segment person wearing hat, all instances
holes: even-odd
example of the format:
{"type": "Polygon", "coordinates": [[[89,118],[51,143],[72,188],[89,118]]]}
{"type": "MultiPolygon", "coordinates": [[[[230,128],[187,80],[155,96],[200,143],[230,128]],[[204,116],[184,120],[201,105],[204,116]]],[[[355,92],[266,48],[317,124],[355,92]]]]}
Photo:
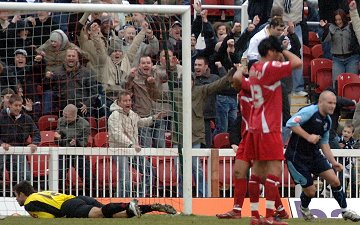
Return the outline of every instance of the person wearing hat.
{"type": "MultiPolygon", "coordinates": [[[[46,62],[46,70],[45,68],[46,73],[53,73],[56,68],[62,66],[66,53],[68,49],[78,49],[78,51],[82,57],[86,58],[88,57],[86,52],[82,51],[73,43],[69,42],[68,38],[62,30],[58,29],[51,32],[49,39],[36,50],[37,54],[42,56],[46,62]]],[[[52,98],[53,94],[52,93],[52,89],[49,83],[45,83],[44,88],[44,99],[43,103],[44,103],[43,113],[46,114],[52,113],[54,109],[53,104],[52,98]]]]}
{"type": "Polygon", "coordinates": [[[169,30],[169,37],[167,41],[167,48],[173,51],[175,56],[181,61],[182,57],[182,39],[181,35],[182,29],[182,24],[178,21],[174,21],[171,25],[171,26],[169,30]]]}
{"type": "Polygon", "coordinates": [[[88,65],[96,75],[97,82],[101,84],[105,93],[99,95],[102,105],[110,106],[113,101],[110,96],[117,96],[117,92],[124,87],[128,75],[132,67],[131,66],[135,58],[136,53],[138,50],[140,45],[144,39],[148,28],[144,23],[144,27],[134,39],[127,52],[125,54],[122,49],[123,45],[122,41],[118,38],[113,38],[108,43],[100,30],[100,26],[97,22],[83,28],[80,35],[79,42],[81,49],[89,53],[89,61],[88,65]]]}
{"type": "Polygon", "coordinates": [[[17,94],[18,94],[24,98],[25,102],[28,106],[26,109],[27,113],[34,119],[38,118],[41,114],[41,109],[40,104],[33,105],[34,102],[41,103],[42,96],[37,92],[37,86],[42,85],[42,72],[45,68],[46,64],[41,56],[36,56],[31,66],[27,64],[27,58],[28,54],[26,50],[22,49],[16,49],[14,53],[14,60],[13,65],[8,67],[11,75],[15,77],[18,81],[16,90],[17,94]]]}

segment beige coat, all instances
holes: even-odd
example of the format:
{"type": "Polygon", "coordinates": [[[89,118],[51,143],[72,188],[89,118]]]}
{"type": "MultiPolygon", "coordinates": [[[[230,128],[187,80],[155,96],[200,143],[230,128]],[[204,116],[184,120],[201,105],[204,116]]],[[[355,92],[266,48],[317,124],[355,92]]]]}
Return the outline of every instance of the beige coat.
{"type": "Polygon", "coordinates": [[[360,19],[357,9],[353,9],[355,10],[350,10],[350,15],[352,23],[352,26],[356,36],[359,43],[360,45],[360,19]]]}
{"type": "Polygon", "coordinates": [[[112,112],[108,120],[109,147],[126,148],[130,145],[139,145],[138,138],[138,128],[152,125],[153,121],[153,116],[142,118],[137,114],[131,110],[127,115],[123,110],[117,103],[117,100],[111,105],[110,110],[112,112]]]}
{"type": "Polygon", "coordinates": [[[128,51],[124,55],[120,64],[118,65],[113,62],[108,54],[108,51],[105,43],[104,37],[101,35],[95,38],[89,39],[87,34],[85,30],[83,29],[80,35],[79,42],[81,49],[85,51],[90,55],[89,60],[90,58],[89,66],[97,75],[97,81],[103,85],[104,91],[118,91],[120,86],[116,84],[118,79],[120,80],[120,85],[122,89],[131,70],[131,65],[135,57],[137,51],[145,36],[145,30],[143,29],[135,38],[128,51]]]}

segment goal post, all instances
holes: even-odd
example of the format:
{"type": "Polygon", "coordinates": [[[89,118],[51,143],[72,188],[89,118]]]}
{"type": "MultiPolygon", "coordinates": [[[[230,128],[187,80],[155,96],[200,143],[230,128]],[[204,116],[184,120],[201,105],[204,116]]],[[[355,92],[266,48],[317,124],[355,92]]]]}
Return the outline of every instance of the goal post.
{"type": "MultiPolygon", "coordinates": [[[[126,13],[132,13],[136,12],[141,13],[162,14],[176,14],[181,15],[182,23],[182,63],[183,69],[182,84],[183,114],[183,121],[187,121],[191,121],[191,115],[192,111],[191,102],[191,25],[191,6],[167,5],[133,5],[111,4],[76,4],[76,5],[69,3],[49,3],[45,4],[31,3],[23,3],[1,2],[0,5],[1,10],[6,11],[24,12],[25,13],[37,11],[60,12],[103,12],[126,13]]],[[[191,152],[192,146],[192,125],[190,122],[183,123],[183,156],[184,158],[182,168],[191,168],[192,166],[192,156],[191,152]]],[[[192,213],[192,174],[191,169],[186,169],[183,173],[183,198],[184,202],[183,209],[183,213],[187,215],[192,213]]]]}

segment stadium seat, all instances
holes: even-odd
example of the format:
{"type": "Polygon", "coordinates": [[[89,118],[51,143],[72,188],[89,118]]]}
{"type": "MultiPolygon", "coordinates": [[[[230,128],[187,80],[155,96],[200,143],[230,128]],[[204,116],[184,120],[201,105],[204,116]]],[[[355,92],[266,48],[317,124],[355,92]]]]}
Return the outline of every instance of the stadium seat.
{"type": "Polygon", "coordinates": [[[98,119],[98,124],[97,129],[98,127],[98,132],[106,132],[107,130],[107,117],[102,117],[98,119]]]}
{"type": "Polygon", "coordinates": [[[66,176],[66,185],[67,187],[70,186],[74,188],[76,188],[76,186],[77,184],[79,188],[82,187],[83,187],[83,180],[78,174],[75,168],[73,167],[72,167],[67,171],[66,176]]]}
{"type": "Polygon", "coordinates": [[[57,126],[57,124],[58,116],[54,115],[43,115],[45,116],[41,116],[38,121],[38,126],[40,131],[55,130],[56,130],[57,126]]]}
{"type": "Polygon", "coordinates": [[[342,73],[337,77],[338,91],[338,95],[359,102],[360,96],[360,78],[358,74],[346,73],[342,73]]]}
{"type": "Polygon", "coordinates": [[[27,161],[29,162],[32,173],[34,177],[42,177],[47,175],[48,173],[49,165],[49,161],[50,155],[41,155],[33,154],[31,155],[27,155],[27,161]],[[31,167],[32,164],[32,169],[31,167]]]}
{"type": "Polygon", "coordinates": [[[41,141],[41,143],[55,143],[55,137],[54,139],[55,132],[53,131],[40,131],[41,141]]]}
{"type": "Polygon", "coordinates": [[[309,42],[308,46],[309,45],[308,47],[312,48],[314,45],[319,44],[320,44],[320,41],[316,32],[310,31],[308,34],[309,38],[309,42]]]}
{"type": "Polygon", "coordinates": [[[332,76],[332,60],[321,58],[317,58],[319,59],[313,59],[311,62],[311,82],[315,84],[316,85],[315,89],[315,93],[319,94],[327,88],[333,85],[332,76]]]}
{"type": "Polygon", "coordinates": [[[321,58],[323,57],[323,53],[322,44],[318,44],[314,45],[311,49],[311,53],[314,59],[315,58],[321,58]]]}
{"type": "Polygon", "coordinates": [[[111,183],[114,188],[117,184],[117,165],[115,160],[111,160],[111,158],[106,156],[91,156],[92,171],[93,175],[97,178],[96,184],[95,182],[94,187],[99,186],[101,190],[102,189],[110,186],[111,183]]]}
{"type": "Polygon", "coordinates": [[[220,190],[229,190],[230,186],[234,186],[235,177],[234,176],[233,170],[235,162],[234,158],[233,157],[231,161],[230,158],[228,158],[220,157],[219,164],[219,184],[220,190]],[[231,176],[232,174],[232,178],[231,176]]]}
{"type": "Polygon", "coordinates": [[[311,53],[311,49],[308,47],[304,45],[303,46],[303,77],[306,84],[309,84],[310,80],[310,64],[313,57],[311,53]]]}
{"type": "Polygon", "coordinates": [[[90,125],[91,129],[91,136],[95,136],[98,131],[98,127],[96,126],[98,125],[96,119],[93,117],[88,117],[86,118],[90,125]]]}
{"type": "Polygon", "coordinates": [[[152,164],[156,171],[157,177],[159,180],[159,187],[163,187],[163,186],[167,187],[172,186],[177,186],[177,173],[176,168],[175,161],[173,157],[159,157],[157,158],[153,157],[152,162],[152,164]]]}
{"type": "Polygon", "coordinates": [[[89,134],[87,147],[93,147],[93,143],[94,141],[92,136],[90,135],[89,134]]]}
{"type": "Polygon", "coordinates": [[[229,133],[220,133],[216,135],[215,135],[213,139],[213,147],[216,148],[230,148],[229,135],[229,133]]]}
{"type": "Polygon", "coordinates": [[[108,139],[108,133],[106,132],[100,132],[96,134],[93,139],[94,145],[96,147],[107,147],[109,146],[108,139]]]}

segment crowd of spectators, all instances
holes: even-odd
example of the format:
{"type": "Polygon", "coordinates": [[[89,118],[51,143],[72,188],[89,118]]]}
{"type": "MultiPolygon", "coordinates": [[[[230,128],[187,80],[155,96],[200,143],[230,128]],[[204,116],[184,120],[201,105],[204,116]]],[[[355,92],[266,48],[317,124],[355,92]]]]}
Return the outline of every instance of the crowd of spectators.
{"type": "MultiPolygon", "coordinates": [[[[22,97],[22,106],[21,115],[35,124],[30,128],[35,130],[37,121],[41,116],[50,114],[59,116],[56,139],[59,146],[87,146],[87,139],[90,134],[86,118],[91,117],[109,117],[109,142],[111,147],[134,147],[138,150],[149,147],[166,148],[165,133],[169,131],[172,135],[172,145],[178,145],[181,119],[181,76],[191,76],[182,73],[182,40],[181,35],[182,25],[177,16],[164,16],[135,13],[126,15],[119,13],[67,13],[39,12],[32,14],[17,14],[1,10],[0,15],[0,87],[2,99],[2,108],[5,116],[12,95],[22,97]],[[144,124],[123,121],[122,117],[134,117],[138,121],[160,114],[144,124]],[[87,130],[80,131],[82,138],[75,137],[79,127],[71,127],[78,126],[87,130]],[[124,124],[121,130],[114,123],[124,124]],[[124,101],[130,96],[131,104],[124,101]],[[131,113],[126,109],[131,107],[131,113]]],[[[229,125],[233,123],[239,113],[237,95],[239,90],[221,83],[234,64],[240,63],[249,66],[260,58],[256,45],[263,39],[271,35],[278,37],[282,42],[283,46],[302,58],[302,45],[308,43],[307,32],[312,27],[307,27],[306,20],[320,20],[320,26],[315,27],[323,44],[324,56],[329,55],[333,58],[333,75],[334,87],[336,78],[342,72],[358,73],[360,32],[350,22],[348,4],[341,0],[333,1],[330,8],[328,1],[319,0],[317,6],[311,1],[292,1],[294,4],[286,5],[283,0],[272,0],[264,1],[248,0],[248,14],[252,21],[242,33],[238,14],[233,21],[214,18],[196,2],[193,6],[196,15],[191,28],[191,50],[193,89],[193,147],[211,148],[213,134],[227,132],[229,125]],[[306,5],[308,14],[303,12],[306,5]]],[[[306,96],[302,69],[293,70],[292,78],[282,80],[284,122],[290,118],[290,105],[287,95],[306,96]]],[[[352,5],[350,9],[351,19],[358,21],[356,6],[352,5]]],[[[122,4],[126,2],[106,0],[93,2],[100,4],[122,4]]],[[[148,161],[140,164],[145,164],[143,173],[150,175],[151,166],[148,161]]],[[[0,134],[0,142],[15,145],[0,134]]],[[[59,3],[80,3],[75,0],[70,2],[59,0],[59,3]]],[[[168,1],[161,4],[177,4],[177,2],[168,1]]],[[[28,143],[25,136],[20,144],[28,143]]],[[[36,1],[28,4],[47,4],[36,1]]],[[[0,131],[5,123],[1,120],[0,131]]],[[[145,1],[146,5],[154,2],[145,1]]],[[[183,0],[182,4],[190,4],[183,0]]],[[[36,137],[33,142],[40,141],[36,137]]]]}

